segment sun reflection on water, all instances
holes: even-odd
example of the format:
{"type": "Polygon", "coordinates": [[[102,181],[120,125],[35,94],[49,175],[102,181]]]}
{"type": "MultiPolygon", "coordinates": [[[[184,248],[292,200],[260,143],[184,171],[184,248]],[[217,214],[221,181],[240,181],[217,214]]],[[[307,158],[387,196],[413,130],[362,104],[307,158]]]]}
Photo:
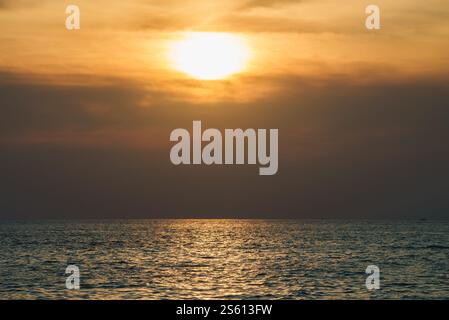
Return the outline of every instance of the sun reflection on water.
{"type": "Polygon", "coordinates": [[[142,220],[136,221],[63,222],[18,223],[0,224],[0,279],[0,298],[9,298],[172,299],[260,299],[309,299],[368,298],[447,297],[449,286],[443,273],[449,266],[448,258],[449,223],[389,222],[342,222],[270,220],[142,220]],[[373,262],[378,262],[387,273],[382,274],[383,289],[376,292],[368,292],[365,287],[365,267],[373,262]],[[81,290],[73,292],[64,290],[65,268],[69,264],[78,265],[81,271],[81,290]]]}

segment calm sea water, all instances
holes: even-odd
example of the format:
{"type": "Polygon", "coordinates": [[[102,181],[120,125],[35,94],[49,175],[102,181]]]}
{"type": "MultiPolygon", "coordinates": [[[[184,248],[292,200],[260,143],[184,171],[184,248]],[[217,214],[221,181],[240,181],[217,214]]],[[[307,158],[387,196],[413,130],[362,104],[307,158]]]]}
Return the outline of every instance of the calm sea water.
{"type": "Polygon", "coordinates": [[[376,299],[449,298],[449,221],[381,221],[261,220],[113,220],[105,221],[0,222],[0,299],[59,299],[63,298],[82,299],[214,299],[376,299]],[[73,292],[65,289],[66,267],[71,264],[78,265],[81,275],[81,290],[73,292]],[[376,264],[381,270],[381,289],[373,292],[365,288],[366,266],[376,264]]]}

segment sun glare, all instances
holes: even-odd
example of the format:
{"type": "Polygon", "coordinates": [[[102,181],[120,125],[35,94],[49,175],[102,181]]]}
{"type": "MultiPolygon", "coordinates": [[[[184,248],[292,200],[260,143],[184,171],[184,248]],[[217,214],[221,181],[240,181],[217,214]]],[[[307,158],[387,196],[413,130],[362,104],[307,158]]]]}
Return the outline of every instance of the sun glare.
{"type": "Polygon", "coordinates": [[[174,68],[198,80],[219,80],[244,70],[250,56],[250,51],[243,39],[232,34],[226,33],[193,32],[185,35],[183,39],[173,43],[170,49],[170,59],[174,68]]]}

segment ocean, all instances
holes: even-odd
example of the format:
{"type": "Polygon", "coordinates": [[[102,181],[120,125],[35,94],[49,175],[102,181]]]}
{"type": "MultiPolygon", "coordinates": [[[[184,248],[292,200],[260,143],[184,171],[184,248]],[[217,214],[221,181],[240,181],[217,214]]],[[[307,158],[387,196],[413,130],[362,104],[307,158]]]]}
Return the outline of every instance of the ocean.
{"type": "Polygon", "coordinates": [[[0,299],[449,299],[449,220],[264,220],[104,220],[100,221],[0,221],[0,299]],[[80,273],[80,290],[66,289],[66,268],[69,264],[77,266],[80,273]],[[365,271],[370,264],[380,269],[380,289],[368,290],[365,283],[369,275],[365,271]]]}

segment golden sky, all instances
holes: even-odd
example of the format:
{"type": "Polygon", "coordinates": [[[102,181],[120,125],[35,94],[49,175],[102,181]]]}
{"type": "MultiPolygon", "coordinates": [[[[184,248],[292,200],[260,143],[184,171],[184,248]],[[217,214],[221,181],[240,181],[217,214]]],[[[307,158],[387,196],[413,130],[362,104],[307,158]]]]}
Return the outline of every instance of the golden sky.
{"type": "MultiPolygon", "coordinates": [[[[366,1],[355,0],[341,1],[330,0],[318,1],[306,0],[302,1],[240,0],[217,1],[201,0],[182,1],[178,0],[153,1],[149,0],[121,1],[95,1],[79,0],[74,2],[50,0],[34,1],[19,1],[1,0],[0,5],[0,69],[31,74],[52,75],[86,75],[122,77],[135,80],[156,83],[161,87],[170,88],[171,83],[185,79],[184,75],[173,69],[168,60],[168,49],[171,43],[190,31],[229,32],[245,39],[254,55],[241,77],[255,78],[260,77],[286,75],[297,75],[318,78],[337,75],[348,75],[355,81],[368,81],[380,78],[392,81],[402,77],[430,77],[447,75],[449,67],[449,3],[445,0],[419,1],[415,0],[375,1],[381,9],[382,30],[370,31],[364,27],[366,1]],[[78,5],[81,11],[81,31],[67,31],[65,27],[65,6],[72,2],[78,5]]],[[[270,87],[264,82],[264,87],[270,87]]]]}

